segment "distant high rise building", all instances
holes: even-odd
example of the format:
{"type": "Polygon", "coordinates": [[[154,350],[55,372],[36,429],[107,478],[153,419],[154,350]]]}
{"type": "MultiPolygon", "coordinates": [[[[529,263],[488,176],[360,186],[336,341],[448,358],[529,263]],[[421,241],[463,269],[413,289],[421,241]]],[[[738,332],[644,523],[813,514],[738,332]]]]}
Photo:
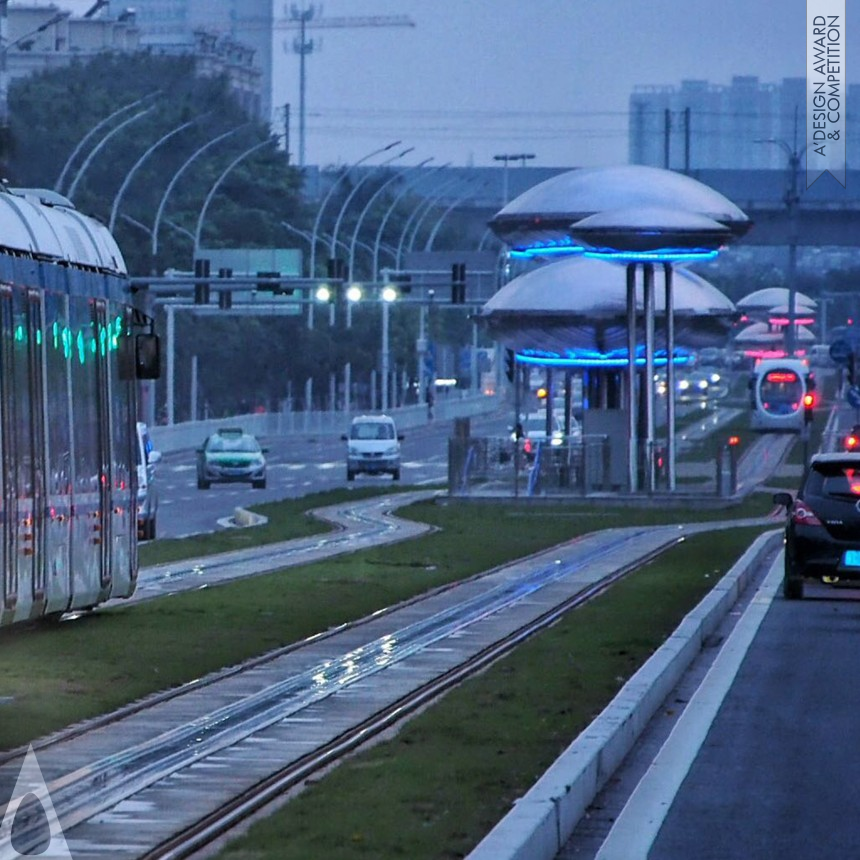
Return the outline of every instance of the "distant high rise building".
{"type": "MultiPolygon", "coordinates": [[[[761,83],[756,76],[734,76],[730,85],[713,84],[704,80],[683,80],[679,86],[636,86],[630,97],[629,132],[629,162],[675,169],[785,169],[787,154],[782,147],[754,142],[771,139],[784,141],[793,151],[805,148],[806,82],[804,78],[785,78],[779,83],[761,83]]],[[[847,117],[856,119],[860,110],[860,85],[849,85],[846,100],[847,117]]],[[[848,134],[848,165],[860,165],[860,141],[857,134],[848,134]]]]}
{"type": "Polygon", "coordinates": [[[259,101],[254,112],[267,123],[272,120],[272,101],[274,18],[274,0],[134,0],[135,21],[140,33],[140,43],[154,50],[172,53],[184,50],[192,51],[200,45],[202,33],[209,39],[226,39],[241,58],[241,51],[252,50],[251,64],[260,75],[259,101]]]}

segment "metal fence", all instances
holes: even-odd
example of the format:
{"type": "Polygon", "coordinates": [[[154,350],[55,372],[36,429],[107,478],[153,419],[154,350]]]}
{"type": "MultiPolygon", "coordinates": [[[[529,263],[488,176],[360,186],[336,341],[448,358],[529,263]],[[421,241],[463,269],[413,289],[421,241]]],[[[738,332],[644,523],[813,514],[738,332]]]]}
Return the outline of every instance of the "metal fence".
{"type": "MultiPolygon", "coordinates": [[[[154,447],[163,452],[191,449],[200,446],[207,436],[221,427],[238,427],[258,437],[272,437],[298,435],[339,435],[347,431],[352,417],[360,412],[328,411],[319,410],[298,412],[288,411],[259,413],[150,427],[150,432],[154,447]]],[[[433,421],[452,420],[459,417],[471,417],[489,413],[497,409],[500,403],[497,396],[476,395],[460,397],[453,395],[435,400],[432,419],[425,404],[392,408],[386,411],[395,419],[399,430],[425,425],[433,421]]]]}
{"type": "Polygon", "coordinates": [[[452,437],[449,441],[449,494],[457,496],[478,492],[535,496],[549,493],[580,494],[619,489],[612,484],[611,448],[608,435],[595,434],[563,441],[560,445],[538,443],[530,453],[523,451],[522,442],[516,443],[509,437],[452,437]]]}

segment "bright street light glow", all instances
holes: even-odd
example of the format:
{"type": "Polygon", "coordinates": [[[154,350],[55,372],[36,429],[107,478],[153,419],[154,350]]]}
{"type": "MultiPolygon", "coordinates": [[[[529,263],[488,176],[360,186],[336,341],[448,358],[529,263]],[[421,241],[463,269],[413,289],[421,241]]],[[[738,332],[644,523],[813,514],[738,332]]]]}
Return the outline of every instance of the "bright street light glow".
{"type": "Polygon", "coordinates": [[[346,297],[348,301],[353,302],[361,301],[363,293],[360,284],[351,284],[346,291],[346,297]]]}
{"type": "Polygon", "coordinates": [[[324,302],[328,302],[331,297],[331,291],[328,285],[323,284],[318,287],[315,294],[316,301],[324,302]]]}
{"type": "Polygon", "coordinates": [[[387,286],[382,289],[381,296],[382,300],[386,302],[392,302],[396,300],[397,296],[397,292],[395,288],[391,286],[387,286]]]}

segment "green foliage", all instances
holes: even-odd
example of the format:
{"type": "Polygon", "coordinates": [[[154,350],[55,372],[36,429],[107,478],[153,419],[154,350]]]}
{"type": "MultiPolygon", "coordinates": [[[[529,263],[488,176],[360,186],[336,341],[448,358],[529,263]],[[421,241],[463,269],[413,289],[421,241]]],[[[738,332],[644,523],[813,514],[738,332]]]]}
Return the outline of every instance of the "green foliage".
{"type": "MultiPolygon", "coordinates": [[[[1,141],[2,173],[12,187],[52,188],[70,197],[79,210],[110,223],[132,276],[193,271],[194,237],[199,231],[201,248],[292,247],[303,241],[282,226],[284,222],[299,231],[312,231],[319,203],[302,197],[304,178],[275,144],[255,150],[229,168],[239,156],[271,137],[270,128],[251,119],[234,99],[224,78],[198,77],[193,58],[140,54],[105,55],[13,81],[10,88],[10,139],[1,141]],[[152,230],[162,202],[163,210],[153,252],[152,230]],[[217,183],[217,190],[201,218],[207,197],[217,183]],[[208,143],[229,131],[229,136],[207,148],[208,143]]],[[[339,308],[335,327],[329,327],[326,308],[320,310],[315,330],[309,331],[302,317],[209,316],[198,318],[177,314],[175,370],[177,404],[187,404],[193,355],[199,360],[201,398],[215,416],[258,405],[271,407],[290,395],[301,406],[307,379],[313,379],[315,408],[326,407],[331,373],[342,381],[344,365],[350,361],[358,397],[368,393],[370,374],[379,364],[381,316],[377,302],[354,310],[352,328],[346,329],[344,308],[339,308]]],[[[379,268],[393,264],[391,246],[397,247],[422,197],[403,193],[405,178],[396,178],[394,165],[358,180],[347,174],[327,203],[318,234],[329,234],[339,218],[338,242],[351,242],[359,216],[368,206],[361,230],[365,240],[386,222],[380,236],[379,268]]],[[[414,308],[392,308],[390,332],[391,366],[415,374],[417,313],[414,308]]],[[[461,315],[436,313],[428,321],[429,336],[440,345],[469,343],[470,326],[461,315]]],[[[355,247],[355,277],[368,281],[374,267],[371,249],[355,247]]],[[[437,216],[434,209],[416,236],[414,248],[422,247],[437,216]]],[[[321,238],[316,255],[317,276],[325,275],[328,250],[321,238]]],[[[327,179],[343,177],[341,168],[330,171],[327,179]]],[[[349,252],[338,244],[338,256],[344,260],[349,252]]],[[[177,420],[190,418],[178,405],[177,420]]],[[[163,404],[166,392],[159,390],[156,401],[163,404]]]]}
{"type": "MultiPolygon", "coordinates": [[[[59,192],[70,194],[77,208],[108,222],[120,190],[129,179],[119,203],[114,231],[132,274],[171,269],[192,270],[193,246],[190,237],[164,222],[171,221],[193,235],[207,193],[235,157],[270,136],[269,128],[249,118],[231,95],[225,79],[198,77],[191,57],[159,57],[142,53],[117,56],[107,55],[15,81],[10,92],[11,148],[7,175],[12,186],[55,187],[67,166],[59,192]],[[158,234],[158,258],[151,259],[151,228],[168,184],[194,152],[217,136],[232,129],[237,132],[204,152],[182,173],[167,202],[158,234]],[[190,120],[194,124],[166,139],[141,161],[151,146],[190,120]],[[70,161],[77,147],[97,125],[99,129],[70,161]],[[98,125],[116,113],[112,121],[98,125]]],[[[210,208],[201,239],[202,245],[266,247],[283,242],[280,220],[305,214],[299,194],[301,178],[274,143],[248,156],[224,179],[210,208]]]]}

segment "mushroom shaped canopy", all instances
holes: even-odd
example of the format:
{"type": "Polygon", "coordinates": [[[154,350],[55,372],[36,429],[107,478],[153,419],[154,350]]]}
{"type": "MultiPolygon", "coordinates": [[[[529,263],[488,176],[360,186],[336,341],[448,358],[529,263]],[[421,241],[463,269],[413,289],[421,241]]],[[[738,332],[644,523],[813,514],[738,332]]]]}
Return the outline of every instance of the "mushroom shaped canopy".
{"type": "Polygon", "coordinates": [[[575,169],[551,178],[533,187],[509,203],[490,220],[489,225],[496,235],[515,249],[544,244],[550,245],[571,242],[570,225],[594,214],[610,210],[650,207],[668,208],[705,216],[728,228],[731,238],[742,236],[751,226],[750,220],[738,207],[717,191],[691,177],[665,169],[640,165],[624,165],[612,167],[575,169]]]}
{"type": "MultiPolygon", "coordinates": [[[[767,312],[779,305],[783,305],[787,308],[789,303],[790,289],[783,287],[772,287],[762,289],[749,294],[737,302],[738,309],[748,313],[755,310],[767,312]]],[[[807,310],[811,310],[817,307],[817,302],[798,290],[795,294],[795,304],[797,308],[802,307],[807,310]]]]}
{"type": "Polygon", "coordinates": [[[571,231],[575,240],[582,241],[595,248],[613,253],[620,250],[639,252],[665,251],[669,249],[686,250],[692,249],[716,250],[731,239],[731,232],[728,227],[705,215],[672,208],[650,206],[602,211],[571,224],[571,231]]]}
{"type": "MultiPolygon", "coordinates": [[[[514,351],[535,350],[560,354],[578,350],[606,353],[627,348],[626,266],[606,260],[580,257],[568,257],[517,277],[497,292],[482,308],[480,316],[487,324],[492,335],[514,351]]],[[[724,344],[736,313],[733,303],[710,283],[683,267],[673,269],[673,299],[676,342],[693,348],[724,344]]],[[[663,267],[655,267],[655,316],[665,316],[665,287],[663,267]]],[[[637,306],[641,316],[643,305],[642,272],[637,270],[637,306]]],[[[644,339],[641,318],[638,322],[637,341],[644,339]]],[[[657,340],[665,336],[658,330],[657,340]]]]}
{"type": "MultiPolygon", "coordinates": [[[[785,335],[782,330],[775,331],[764,323],[754,323],[738,333],[734,339],[736,344],[743,347],[760,346],[768,346],[784,343],[785,335]]],[[[797,326],[795,337],[799,343],[812,343],[816,341],[815,335],[805,326],[797,326]]]]}

